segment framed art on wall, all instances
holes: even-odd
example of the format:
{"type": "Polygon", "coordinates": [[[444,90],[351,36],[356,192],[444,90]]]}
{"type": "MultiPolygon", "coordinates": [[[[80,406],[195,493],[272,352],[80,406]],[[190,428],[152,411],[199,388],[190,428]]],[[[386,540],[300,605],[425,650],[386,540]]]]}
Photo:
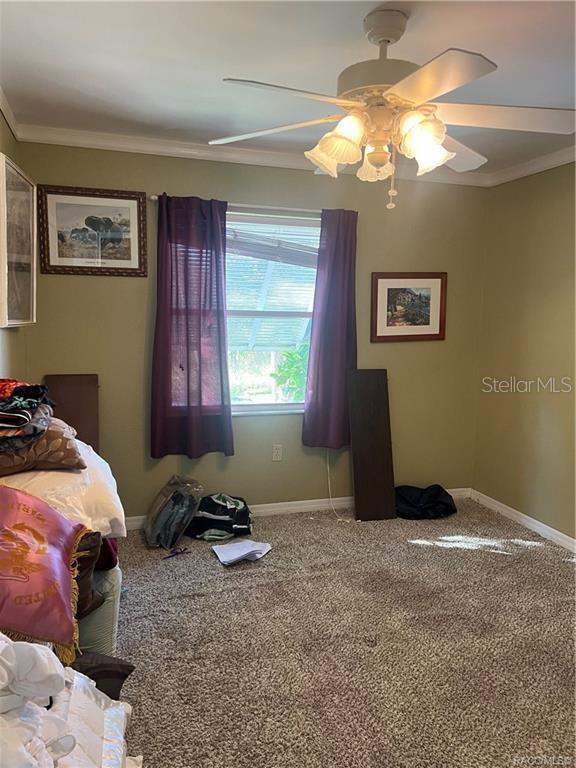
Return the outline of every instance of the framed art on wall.
{"type": "Polygon", "coordinates": [[[0,327],[7,327],[33,324],[36,320],[36,186],[8,157],[0,153],[0,327]]]}
{"type": "Polygon", "coordinates": [[[371,334],[371,342],[385,342],[439,340],[445,339],[447,272],[387,272],[385,273],[372,273],[371,334]]]}
{"type": "Polygon", "coordinates": [[[147,275],[146,246],[146,194],[141,192],[38,185],[38,215],[40,239],[40,254],[41,272],[49,274],[64,274],[126,276],[142,277],[147,275]]]}

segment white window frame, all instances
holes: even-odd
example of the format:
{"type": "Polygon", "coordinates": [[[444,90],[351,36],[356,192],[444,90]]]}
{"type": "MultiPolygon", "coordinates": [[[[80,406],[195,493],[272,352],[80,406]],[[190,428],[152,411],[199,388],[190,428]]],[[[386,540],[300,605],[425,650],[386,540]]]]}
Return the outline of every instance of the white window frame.
{"type": "MultiPolygon", "coordinates": [[[[267,216],[270,222],[276,223],[279,217],[295,223],[301,223],[320,228],[320,211],[303,209],[281,209],[264,206],[250,206],[229,204],[227,213],[242,221],[249,221],[251,217],[257,217],[260,222],[266,223],[267,216]]],[[[231,404],[232,416],[240,416],[304,414],[304,402],[293,403],[231,404]]],[[[226,317],[258,317],[262,318],[285,317],[291,318],[298,317],[312,319],[312,312],[290,311],[240,310],[235,310],[227,310],[226,317]]]]}

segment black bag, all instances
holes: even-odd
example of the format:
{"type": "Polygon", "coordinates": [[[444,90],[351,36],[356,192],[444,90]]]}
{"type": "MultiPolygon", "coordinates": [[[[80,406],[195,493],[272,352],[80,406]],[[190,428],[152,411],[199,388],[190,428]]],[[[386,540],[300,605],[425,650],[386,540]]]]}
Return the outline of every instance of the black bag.
{"type": "Polygon", "coordinates": [[[211,539],[251,535],[251,512],[244,499],[240,497],[234,497],[224,494],[215,494],[211,496],[204,496],[201,500],[197,510],[188,525],[186,532],[188,536],[199,538],[207,537],[211,539]],[[214,532],[211,536],[208,532],[214,532]]]}
{"type": "Polygon", "coordinates": [[[398,516],[402,518],[415,519],[430,519],[448,516],[457,512],[455,503],[451,495],[440,485],[432,485],[424,489],[406,485],[395,487],[396,511],[398,516]]]}

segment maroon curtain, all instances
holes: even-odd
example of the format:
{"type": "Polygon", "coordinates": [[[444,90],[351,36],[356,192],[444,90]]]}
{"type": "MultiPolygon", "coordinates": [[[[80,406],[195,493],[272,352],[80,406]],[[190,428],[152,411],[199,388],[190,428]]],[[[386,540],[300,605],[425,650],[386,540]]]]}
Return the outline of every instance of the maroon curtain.
{"type": "Polygon", "coordinates": [[[194,197],[178,198],[164,195],[159,198],[157,303],[152,380],[151,453],[155,459],[170,454],[183,454],[195,459],[208,452],[218,451],[233,456],[233,442],[226,345],[225,258],[226,203],[214,200],[206,201],[194,197]]]}
{"type": "Polygon", "coordinates": [[[321,231],[313,311],[302,440],[304,445],[314,447],[340,448],[350,445],[347,380],[348,371],[357,365],[356,350],[355,272],[357,212],[341,210],[323,210],[321,220],[321,231]]]}

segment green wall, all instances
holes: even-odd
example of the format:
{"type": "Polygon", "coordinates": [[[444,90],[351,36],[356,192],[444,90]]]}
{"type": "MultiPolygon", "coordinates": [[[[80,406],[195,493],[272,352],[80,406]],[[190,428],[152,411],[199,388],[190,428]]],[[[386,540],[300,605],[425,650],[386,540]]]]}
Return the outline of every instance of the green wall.
{"type": "MultiPolygon", "coordinates": [[[[574,164],[564,166],[497,187],[490,191],[488,242],[484,272],[482,328],[479,361],[479,382],[484,377],[533,381],[555,377],[557,390],[562,388],[561,377],[574,377],[574,164]]],[[[476,459],[473,484],[476,489],[569,535],[574,536],[574,392],[537,391],[537,383],[532,383],[532,392],[502,393],[479,393],[476,459]]],[[[526,389],[528,385],[516,383],[517,388],[526,389]]]]}
{"type": "MultiPolygon", "coordinates": [[[[397,209],[387,212],[385,190],[344,175],[337,181],[300,171],[31,144],[17,144],[0,121],[0,145],[39,183],[103,187],[225,199],[232,203],[262,204],[303,208],[344,207],[359,211],[357,284],[358,366],[388,368],[396,482],[424,485],[436,481],[448,487],[473,487],[572,536],[574,532],[574,394],[482,394],[483,377],[529,379],[574,376],[574,166],[566,166],[490,189],[430,183],[400,182],[397,209]],[[371,344],[369,340],[370,276],[371,271],[448,271],[447,340],[404,344],[371,344]]],[[[234,417],[236,455],[228,459],[213,453],[196,462],[178,456],[153,461],[149,456],[149,405],[155,281],[156,203],[148,202],[149,278],[39,276],[38,325],[18,331],[0,331],[0,362],[4,372],[39,380],[45,373],[94,372],[100,374],[102,451],[113,467],[129,515],[143,515],[156,492],[172,473],[192,474],[210,491],[223,490],[247,497],[252,504],[327,497],[326,452],[301,446],[301,415],[234,417]],[[284,445],[284,461],[271,463],[271,444],[284,445]]],[[[342,497],[352,492],[349,454],[331,451],[333,494],[342,497]]]]}
{"type": "MultiPolygon", "coordinates": [[[[395,471],[397,482],[423,484],[438,482],[450,488],[472,484],[474,431],[471,427],[476,398],[475,363],[479,328],[480,274],[484,250],[486,190],[452,185],[400,182],[397,209],[387,212],[385,188],[359,182],[350,175],[334,180],[299,171],[22,143],[20,150],[22,166],[39,183],[90,186],[225,199],[230,202],[313,208],[344,207],[359,210],[357,287],[359,367],[386,367],[389,373],[395,471]],[[449,273],[446,341],[402,344],[370,344],[369,337],[370,272],[385,271],[445,271],[449,273]]],[[[156,203],[148,202],[148,223],[150,270],[148,279],[40,275],[39,284],[38,324],[26,330],[27,376],[35,381],[47,373],[94,372],[100,374],[102,450],[116,474],[128,515],[143,515],[157,490],[175,472],[194,475],[210,491],[223,490],[246,497],[252,504],[324,497],[328,495],[324,451],[301,447],[301,415],[238,417],[234,420],[236,455],[227,459],[215,453],[194,462],[181,457],[167,457],[158,461],[149,458],[149,402],[155,280],[156,203]],[[284,445],[284,461],[271,463],[271,444],[284,445]]],[[[350,458],[345,450],[331,456],[334,496],[351,495],[350,458]]]]}
{"type": "MultiPolygon", "coordinates": [[[[0,329],[0,377],[18,377],[24,375],[25,363],[25,347],[22,340],[22,330],[15,328],[0,329]]],[[[10,129],[2,113],[0,111],[0,152],[6,155],[15,162],[19,161],[18,151],[19,146],[10,129]]]]}

